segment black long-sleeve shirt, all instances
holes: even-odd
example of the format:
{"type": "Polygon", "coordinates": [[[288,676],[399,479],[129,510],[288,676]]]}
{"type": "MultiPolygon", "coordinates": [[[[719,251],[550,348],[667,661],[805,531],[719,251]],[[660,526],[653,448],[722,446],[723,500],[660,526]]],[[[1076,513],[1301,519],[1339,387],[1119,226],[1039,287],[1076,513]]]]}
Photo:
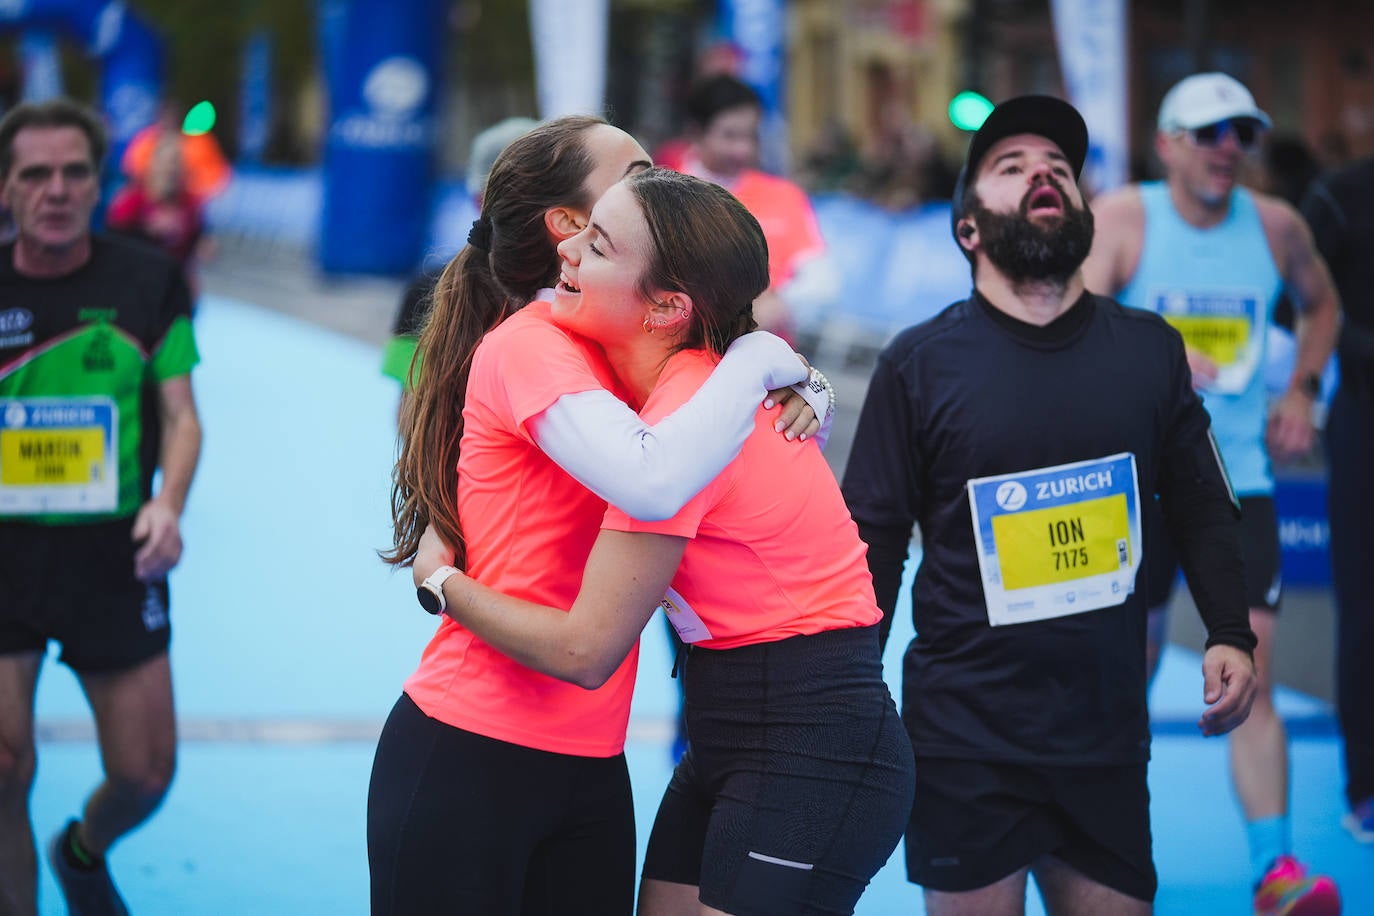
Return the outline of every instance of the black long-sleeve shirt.
{"type": "Polygon", "coordinates": [[[1302,203],[1302,213],[1312,230],[1316,246],[1329,268],[1341,298],[1344,323],[1338,348],[1342,386],[1366,401],[1374,401],[1374,232],[1374,157],[1368,157],[1314,181],[1302,203]]]}
{"type": "Polygon", "coordinates": [[[991,625],[969,496],[969,481],[1130,454],[1136,467],[1135,505],[1158,494],[1212,643],[1253,649],[1244,594],[1237,508],[1210,438],[1210,420],[1193,390],[1181,339],[1161,318],[1087,294],[1048,327],[1029,325],[1005,314],[977,295],[896,337],[879,357],[844,478],[845,497],[864,537],[879,604],[889,618],[895,605],[912,525],[920,524],[924,555],[912,592],[916,637],[905,656],[904,711],[919,754],[1071,765],[1136,762],[1148,758],[1149,733],[1145,696],[1145,606],[1129,587],[1115,606],[1012,625],[991,625]]]}

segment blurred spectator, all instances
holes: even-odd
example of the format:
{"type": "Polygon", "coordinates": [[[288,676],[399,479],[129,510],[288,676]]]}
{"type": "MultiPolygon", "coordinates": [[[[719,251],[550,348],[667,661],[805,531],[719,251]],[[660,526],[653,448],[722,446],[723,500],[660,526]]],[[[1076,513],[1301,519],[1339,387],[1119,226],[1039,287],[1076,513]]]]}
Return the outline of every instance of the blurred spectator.
{"type": "Polygon", "coordinates": [[[204,224],[202,199],[188,188],[182,146],[177,136],[163,136],[150,151],[147,166],[113,197],[106,213],[106,225],[110,231],[142,238],[152,242],[171,255],[182,267],[194,301],[198,288],[196,259],[203,242],[204,224]]]}
{"type": "MultiPolygon", "coordinates": [[[[739,76],[744,57],[743,50],[737,45],[727,40],[717,40],[707,46],[696,63],[694,80],[701,80],[718,75],[739,76]]],[[[692,137],[689,131],[685,130],[678,135],[665,140],[653,149],[651,154],[654,164],[679,171],[684,171],[684,164],[692,146],[692,137]]]]}
{"type": "Polygon", "coordinates": [[[761,101],[753,89],[732,75],[720,74],[696,81],[687,95],[686,108],[692,142],[681,170],[728,188],[749,210],[759,222],[768,244],[771,286],[754,304],[754,313],[760,327],[793,341],[799,319],[804,322],[828,309],[839,296],[839,274],[829,257],[810,202],[804,191],[791,181],[758,171],[759,131],[762,115],[761,101]]]}
{"type": "Polygon", "coordinates": [[[474,139],[471,147],[465,178],[465,188],[480,211],[483,191],[492,166],[506,146],[538,125],[539,121],[526,117],[510,117],[496,123],[480,132],[474,139]]]}
{"type": "Polygon", "coordinates": [[[216,139],[209,131],[189,134],[183,130],[184,113],[180,105],[173,101],[165,101],[161,107],[157,121],[135,134],[125,151],[121,163],[121,170],[132,180],[141,180],[152,165],[155,151],[165,141],[170,142],[174,137],[180,148],[186,188],[203,202],[221,193],[227,185],[232,175],[232,171],[216,139]]]}

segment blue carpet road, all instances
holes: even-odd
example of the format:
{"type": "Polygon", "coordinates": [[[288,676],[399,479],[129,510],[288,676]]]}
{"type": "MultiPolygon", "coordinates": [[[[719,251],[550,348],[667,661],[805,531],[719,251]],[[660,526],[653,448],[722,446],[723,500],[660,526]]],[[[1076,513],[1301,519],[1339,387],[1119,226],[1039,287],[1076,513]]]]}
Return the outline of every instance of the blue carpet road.
{"type": "MultiPolygon", "coordinates": [[[[364,826],[366,791],[376,733],[434,625],[416,608],[408,573],[392,574],[374,554],[389,541],[389,475],[394,453],[395,384],[380,376],[378,349],[247,303],[206,296],[195,321],[204,361],[194,377],[206,435],[202,464],[184,523],[185,560],[173,576],[173,665],[183,745],[176,782],[161,812],[111,853],[112,870],[133,912],[141,916],[223,914],[365,914],[368,909],[364,826]]],[[[1152,699],[1158,726],[1151,772],[1156,857],[1161,881],[1157,913],[1241,916],[1249,912],[1244,832],[1228,785],[1225,742],[1201,739],[1190,726],[1201,710],[1198,657],[1170,649],[1152,699]]],[[[1350,916],[1374,915],[1374,847],[1360,846],[1342,831],[1339,750],[1322,703],[1285,691],[1279,708],[1302,727],[1292,743],[1293,819],[1297,853],[1339,880],[1350,916]]],[[[33,800],[35,827],[41,843],[72,814],[99,774],[84,697],[65,668],[49,660],[39,690],[39,770],[33,800]]],[[[675,693],[662,626],[647,629],[628,752],[639,814],[641,850],[670,770],[668,748],[675,693]]],[[[859,903],[863,916],[917,916],[923,912],[919,889],[905,882],[900,848],[859,903]]],[[[900,647],[910,635],[908,610],[900,608],[886,664],[894,691],[899,687],[900,647]]],[[[44,865],[40,911],[54,916],[66,911],[44,865]]],[[[1028,913],[1043,912],[1033,894],[1028,913]]]]}

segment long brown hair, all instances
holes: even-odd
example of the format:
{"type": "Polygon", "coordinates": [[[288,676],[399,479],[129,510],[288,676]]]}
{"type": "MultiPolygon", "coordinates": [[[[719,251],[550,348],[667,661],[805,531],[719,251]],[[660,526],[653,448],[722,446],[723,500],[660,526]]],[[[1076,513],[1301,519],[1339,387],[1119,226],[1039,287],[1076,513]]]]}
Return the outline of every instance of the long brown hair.
{"type": "Polygon", "coordinates": [[[400,446],[392,484],[393,548],[380,554],[389,565],[406,565],[413,561],[424,529],[431,524],[444,542],[455,550],[458,564],[465,563],[465,543],[457,510],[458,462],[466,390],[474,352],[482,336],[556,280],[559,268],[558,252],[544,225],[547,210],[561,206],[591,209],[584,183],[596,165],[583,142],[587,130],[608,123],[596,117],[574,116],[552,120],[512,142],[494,163],[484,190],[478,236],[449,262],[436,283],[431,311],[420,334],[417,352],[418,373],[400,421],[400,446]]]}

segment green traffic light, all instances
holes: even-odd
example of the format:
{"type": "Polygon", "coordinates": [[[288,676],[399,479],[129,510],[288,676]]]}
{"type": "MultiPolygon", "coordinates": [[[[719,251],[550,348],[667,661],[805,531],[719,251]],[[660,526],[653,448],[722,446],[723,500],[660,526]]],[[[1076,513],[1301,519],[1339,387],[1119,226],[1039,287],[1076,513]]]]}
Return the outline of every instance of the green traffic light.
{"type": "Polygon", "coordinates": [[[979,129],[994,108],[993,103],[979,93],[971,91],[961,91],[951,101],[948,108],[948,115],[952,123],[958,128],[965,131],[975,131],[979,129]]]}
{"type": "Polygon", "coordinates": [[[193,135],[208,133],[214,126],[216,121],[216,112],[212,103],[206,99],[195,104],[188,112],[183,121],[182,130],[184,134],[193,135]]]}

